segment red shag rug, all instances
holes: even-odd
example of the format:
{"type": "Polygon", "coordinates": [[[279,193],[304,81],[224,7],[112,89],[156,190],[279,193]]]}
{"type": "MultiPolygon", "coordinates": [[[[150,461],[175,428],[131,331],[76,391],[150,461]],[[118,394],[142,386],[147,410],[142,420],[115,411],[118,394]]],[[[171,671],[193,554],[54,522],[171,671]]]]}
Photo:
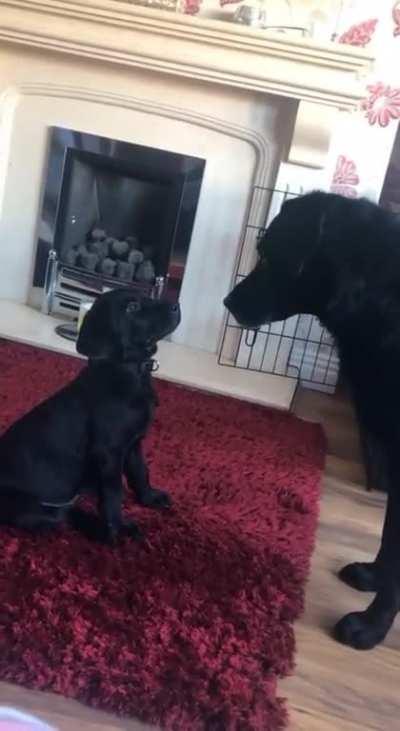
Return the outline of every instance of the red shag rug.
{"type": "MultiPolygon", "coordinates": [[[[288,415],[227,398],[192,391],[159,381],[160,406],[146,445],[154,485],[170,490],[175,508],[166,515],[139,508],[126,500],[126,511],[133,514],[147,536],[141,545],[127,539],[116,549],[94,544],[66,528],[48,537],[33,537],[11,529],[0,529],[0,679],[37,689],[49,690],[122,715],[135,716],[171,731],[276,731],[284,727],[287,719],[284,701],[277,696],[277,679],[292,671],[294,654],[293,622],[301,613],[317,521],[320,479],[324,460],[324,441],[320,428],[288,415]]],[[[10,423],[73,377],[83,365],[80,360],[0,341],[0,430],[4,430],[10,423]]]]}

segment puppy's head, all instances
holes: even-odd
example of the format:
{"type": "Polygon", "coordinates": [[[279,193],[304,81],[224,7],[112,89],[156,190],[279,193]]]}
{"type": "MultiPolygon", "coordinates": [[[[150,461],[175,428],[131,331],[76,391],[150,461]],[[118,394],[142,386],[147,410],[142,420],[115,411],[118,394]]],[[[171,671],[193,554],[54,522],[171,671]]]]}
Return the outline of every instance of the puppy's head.
{"type": "Polygon", "coordinates": [[[180,322],[180,305],[140,297],[128,289],[116,289],[99,297],[85,317],[80,331],[76,347],[79,353],[93,359],[105,359],[122,361],[139,359],[155,351],[156,342],[174,331],[180,322]]]}

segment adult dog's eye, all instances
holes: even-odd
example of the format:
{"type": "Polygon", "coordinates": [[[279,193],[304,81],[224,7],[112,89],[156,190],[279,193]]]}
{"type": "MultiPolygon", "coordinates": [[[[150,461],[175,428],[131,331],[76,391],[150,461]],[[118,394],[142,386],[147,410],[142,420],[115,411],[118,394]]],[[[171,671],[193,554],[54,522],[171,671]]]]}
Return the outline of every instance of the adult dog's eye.
{"type": "Polygon", "coordinates": [[[136,301],[132,301],[130,302],[129,302],[126,309],[126,313],[128,314],[132,314],[137,312],[141,310],[141,306],[140,302],[136,301]]]}

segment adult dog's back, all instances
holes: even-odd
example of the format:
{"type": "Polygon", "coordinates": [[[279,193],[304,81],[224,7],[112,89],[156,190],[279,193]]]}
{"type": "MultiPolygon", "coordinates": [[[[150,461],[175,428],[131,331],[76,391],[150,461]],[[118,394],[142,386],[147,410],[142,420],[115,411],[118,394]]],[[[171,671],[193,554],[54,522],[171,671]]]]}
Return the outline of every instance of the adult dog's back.
{"type": "Polygon", "coordinates": [[[360,649],[371,648],[384,638],[400,606],[400,482],[398,453],[400,449],[399,413],[400,409],[400,219],[366,200],[352,200],[331,194],[316,192],[285,203],[259,243],[259,260],[255,268],[226,298],[225,304],[240,323],[247,327],[255,327],[299,313],[309,313],[317,316],[336,338],[343,371],[351,387],[367,453],[379,467],[377,478],[388,491],[388,504],[381,549],[373,563],[348,565],[339,573],[342,579],[358,589],[377,592],[375,599],[365,612],[352,613],[341,620],[335,628],[336,639],[360,649]]]}

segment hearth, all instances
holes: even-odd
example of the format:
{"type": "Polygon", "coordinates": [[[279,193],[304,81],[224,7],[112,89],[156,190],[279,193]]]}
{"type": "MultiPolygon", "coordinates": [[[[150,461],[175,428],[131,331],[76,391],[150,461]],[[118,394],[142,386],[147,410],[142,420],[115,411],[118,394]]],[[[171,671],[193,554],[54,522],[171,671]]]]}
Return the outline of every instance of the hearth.
{"type": "Polygon", "coordinates": [[[130,286],[152,297],[166,296],[173,299],[178,299],[186,263],[206,160],[160,149],[124,142],[77,131],[53,127],[51,131],[33,286],[44,287],[43,310],[48,313],[54,311],[75,315],[82,300],[90,300],[105,290],[118,286],[130,286]]]}

